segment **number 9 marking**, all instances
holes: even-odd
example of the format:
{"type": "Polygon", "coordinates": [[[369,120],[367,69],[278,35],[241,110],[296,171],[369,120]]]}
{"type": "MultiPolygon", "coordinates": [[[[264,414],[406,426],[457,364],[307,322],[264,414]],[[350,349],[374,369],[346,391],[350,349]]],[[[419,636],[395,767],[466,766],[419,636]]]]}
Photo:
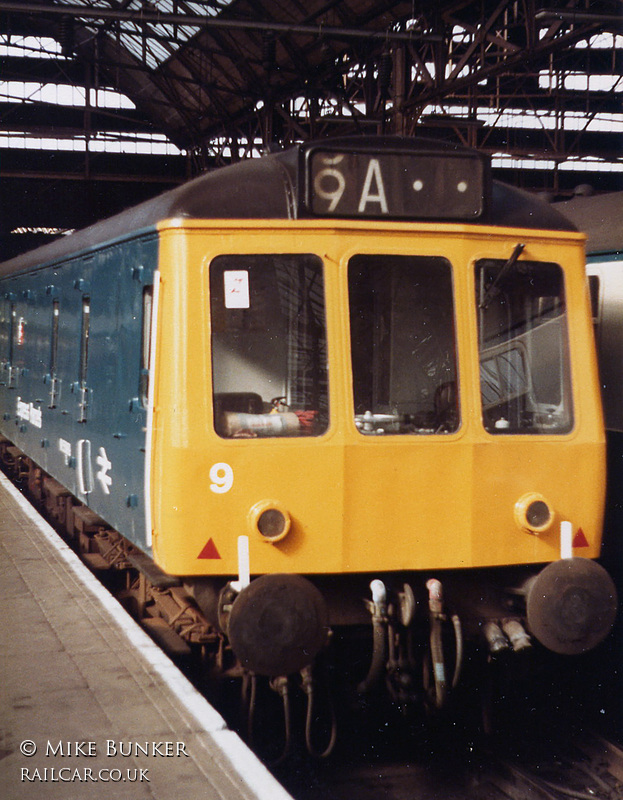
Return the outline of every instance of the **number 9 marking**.
{"type": "Polygon", "coordinates": [[[343,174],[336,169],[325,168],[316,175],[313,186],[317,196],[324,200],[330,201],[328,211],[333,212],[341,199],[346,187],[346,183],[343,174]],[[330,189],[325,188],[333,183],[335,188],[330,189]]]}
{"type": "Polygon", "coordinates": [[[223,494],[229,491],[233,487],[234,475],[233,470],[229,464],[222,462],[214,464],[210,469],[209,476],[212,482],[210,486],[211,491],[218,494],[223,494]]]}

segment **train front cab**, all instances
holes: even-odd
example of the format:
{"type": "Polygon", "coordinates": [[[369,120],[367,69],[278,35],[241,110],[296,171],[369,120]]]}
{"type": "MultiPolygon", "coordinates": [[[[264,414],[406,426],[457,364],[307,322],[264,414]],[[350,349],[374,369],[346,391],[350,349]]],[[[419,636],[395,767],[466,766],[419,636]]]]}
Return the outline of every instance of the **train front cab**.
{"type": "MultiPolygon", "coordinates": [[[[406,580],[419,597],[431,575],[450,580],[476,567],[506,582],[506,566],[531,565],[522,582],[561,556],[561,522],[570,522],[572,553],[591,559],[599,557],[603,509],[604,441],[580,235],[451,224],[317,221],[255,223],[179,221],[161,225],[158,326],[151,468],[154,555],[161,567],[197,585],[213,576],[217,585],[240,574],[239,536],[247,536],[251,575],[275,576],[275,592],[266,591],[272,614],[279,598],[292,610],[298,602],[284,575],[307,575],[326,597],[329,624],[359,622],[366,613],[362,598],[372,577],[402,588],[406,580]]],[[[569,601],[533,604],[532,625],[545,645],[561,652],[579,652],[593,646],[610,629],[613,603],[607,574],[585,577],[552,576],[538,591],[563,586],[569,601]],[[580,597],[582,608],[567,627],[570,608],[580,597]]],[[[467,618],[470,598],[463,596],[465,584],[481,595],[481,579],[456,583],[455,598],[467,618]]],[[[504,610],[495,606],[470,622],[475,629],[504,610]]]]}

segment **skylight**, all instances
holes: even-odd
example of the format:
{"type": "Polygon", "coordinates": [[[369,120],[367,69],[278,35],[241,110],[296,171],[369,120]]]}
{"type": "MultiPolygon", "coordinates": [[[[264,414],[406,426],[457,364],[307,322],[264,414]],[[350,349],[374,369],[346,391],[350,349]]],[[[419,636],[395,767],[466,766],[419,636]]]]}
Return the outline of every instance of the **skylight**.
{"type": "Polygon", "coordinates": [[[26,131],[13,131],[9,133],[0,133],[0,148],[22,150],[82,152],[98,153],[111,153],[137,155],[184,155],[183,151],[167,140],[165,136],[156,134],[144,134],[120,133],[97,134],[87,138],[83,136],[68,136],[64,137],[42,136],[26,131]]]}
{"type": "MultiPolygon", "coordinates": [[[[18,102],[33,102],[73,107],[86,107],[86,93],[84,88],[79,86],[52,83],[44,84],[38,82],[0,81],[0,100],[18,102]]],[[[113,90],[101,89],[91,89],[89,95],[89,107],[104,109],[135,109],[135,105],[128,97],[113,90]]]]}
{"type": "Polygon", "coordinates": [[[602,32],[592,37],[588,40],[580,41],[575,45],[576,49],[584,49],[588,48],[593,49],[600,49],[623,48],[623,36],[617,34],[606,32],[602,32]]]}
{"type": "Polygon", "coordinates": [[[492,166],[499,168],[529,170],[535,170],[539,169],[549,171],[557,168],[559,171],[623,173],[623,160],[613,162],[609,162],[593,157],[570,157],[557,163],[554,159],[520,158],[504,153],[497,153],[492,156],[492,166]]]}
{"type": "Polygon", "coordinates": [[[0,56],[33,57],[58,60],[63,58],[60,44],[55,39],[47,37],[21,36],[9,36],[5,34],[0,34],[0,56]]]}
{"type": "MultiPolygon", "coordinates": [[[[557,116],[549,112],[530,109],[498,109],[478,108],[476,114],[478,121],[489,127],[501,127],[532,130],[555,130],[623,133],[623,113],[595,113],[590,116],[582,112],[566,111],[557,116]]],[[[470,110],[467,106],[453,106],[431,105],[424,110],[423,115],[447,116],[451,118],[467,119],[472,117],[470,110]]]]}
{"type": "Polygon", "coordinates": [[[565,74],[556,72],[543,71],[539,73],[539,87],[545,89],[565,89],[573,91],[615,91],[619,92],[623,91],[623,77],[619,75],[613,75],[578,73],[570,72],[565,74]]]}
{"type": "MultiPolygon", "coordinates": [[[[184,152],[170,142],[164,134],[123,131],[96,132],[87,138],[84,134],[74,135],[44,136],[32,131],[15,129],[0,133],[0,148],[22,150],[116,153],[138,155],[180,155],[184,152]]],[[[84,87],[60,83],[44,83],[32,81],[0,81],[0,101],[17,104],[35,104],[73,108],[85,108],[87,95],[84,87]]],[[[22,56],[45,59],[64,59],[57,41],[46,37],[20,37],[0,35],[0,56],[22,56]]],[[[110,89],[90,89],[89,94],[89,106],[92,110],[131,111],[137,107],[126,95],[110,89]]]]}
{"type": "Polygon", "coordinates": [[[61,235],[68,235],[74,232],[72,229],[54,227],[36,226],[31,227],[18,227],[12,230],[11,234],[19,235],[30,234],[61,235]]]}
{"type": "MultiPolygon", "coordinates": [[[[115,23],[114,35],[117,41],[139,60],[154,69],[161,65],[186,42],[198,32],[198,26],[154,22],[136,21],[124,19],[115,23]]],[[[166,14],[188,14],[201,17],[215,16],[225,7],[229,6],[229,1],[206,3],[194,2],[190,0],[130,0],[122,4],[124,12],[137,12],[137,15],[147,12],[166,14]]],[[[80,5],[86,8],[114,9],[116,4],[103,0],[57,0],[60,5],[80,5]]],[[[93,19],[86,17],[79,23],[87,28],[95,30],[99,27],[93,19]]]]}

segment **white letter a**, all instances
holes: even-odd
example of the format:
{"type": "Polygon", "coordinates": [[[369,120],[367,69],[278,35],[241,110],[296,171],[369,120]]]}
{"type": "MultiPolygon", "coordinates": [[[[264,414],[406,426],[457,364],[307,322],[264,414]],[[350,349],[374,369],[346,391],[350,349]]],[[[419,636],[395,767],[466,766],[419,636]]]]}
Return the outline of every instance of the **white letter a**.
{"type": "Polygon", "coordinates": [[[358,209],[358,213],[365,213],[367,204],[371,202],[380,204],[380,209],[382,213],[387,214],[388,210],[382,176],[378,159],[371,159],[369,164],[363,189],[358,209]],[[371,194],[371,189],[374,180],[377,194],[371,194]]]}

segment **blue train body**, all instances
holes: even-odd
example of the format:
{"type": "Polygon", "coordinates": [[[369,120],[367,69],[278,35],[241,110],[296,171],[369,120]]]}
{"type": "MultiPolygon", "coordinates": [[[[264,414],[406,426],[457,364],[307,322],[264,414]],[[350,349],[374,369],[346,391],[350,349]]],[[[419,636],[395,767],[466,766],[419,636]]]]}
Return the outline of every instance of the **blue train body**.
{"type": "Polygon", "coordinates": [[[84,503],[142,549],[148,549],[146,541],[144,483],[147,410],[143,366],[145,287],[151,285],[157,260],[158,236],[155,231],[136,238],[120,240],[99,248],[90,248],[66,260],[50,263],[35,270],[4,277],[0,297],[0,402],[1,432],[84,503]]]}

